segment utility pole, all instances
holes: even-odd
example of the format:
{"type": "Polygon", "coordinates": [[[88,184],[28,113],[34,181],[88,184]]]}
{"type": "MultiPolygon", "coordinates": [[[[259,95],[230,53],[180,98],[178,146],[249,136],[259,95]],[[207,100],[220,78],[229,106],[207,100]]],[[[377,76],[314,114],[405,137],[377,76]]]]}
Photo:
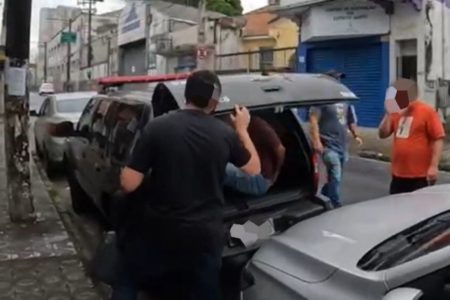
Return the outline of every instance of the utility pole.
{"type": "Polygon", "coordinates": [[[44,82],[47,82],[47,76],[48,60],[48,52],[47,54],[48,48],[48,43],[46,42],[44,42],[44,82]]]}
{"type": "MultiPolygon", "coordinates": [[[[71,45],[72,41],[68,41],[67,44],[67,55],[66,80],[66,91],[69,92],[71,91],[70,87],[71,77],[71,54],[71,45]]],[[[68,30],[69,34],[72,34],[72,27],[73,19],[71,18],[69,18],[68,23],[68,30]]]]}
{"type": "Polygon", "coordinates": [[[88,0],[88,67],[90,68],[92,64],[92,10],[93,2],[95,2],[95,0],[88,0]]]}
{"type": "Polygon", "coordinates": [[[206,12],[206,0],[200,0],[199,3],[199,15],[198,26],[197,55],[197,69],[201,70],[202,69],[206,69],[207,63],[206,65],[206,61],[208,58],[208,54],[207,52],[208,50],[206,46],[206,20],[205,16],[206,12]]]}
{"type": "Polygon", "coordinates": [[[31,14],[32,0],[8,0],[5,4],[7,24],[6,33],[7,76],[5,92],[5,133],[4,137],[7,174],[8,200],[10,217],[13,222],[31,222],[36,219],[31,188],[30,161],[29,144],[29,102],[26,77],[28,72],[28,68],[31,14]]]}
{"type": "Polygon", "coordinates": [[[109,36],[106,37],[107,41],[107,75],[110,76],[111,76],[111,39],[113,39],[109,36]]]}

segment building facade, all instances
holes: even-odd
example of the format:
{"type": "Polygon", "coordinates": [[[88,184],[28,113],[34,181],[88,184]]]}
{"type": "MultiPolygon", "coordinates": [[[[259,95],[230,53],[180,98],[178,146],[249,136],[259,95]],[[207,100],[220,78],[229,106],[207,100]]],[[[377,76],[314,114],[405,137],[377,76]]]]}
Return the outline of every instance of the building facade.
{"type": "Polygon", "coordinates": [[[299,30],[298,25],[289,18],[281,17],[273,13],[268,12],[267,9],[260,9],[245,15],[246,24],[243,29],[241,41],[242,47],[242,52],[247,53],[246,57],[243,62],[249,71],[258,70],[262,68],[279,70],[284,69],[292,65],[296,60],[295,55],[297,47],[299,43],[299,30]]]}
{"type": "MultiPolygon", "coordinates": [[[[108,60],[103,56],[113,54],[106,49],[110,38],[111,40],[110,50],[114,48],[114,36],[116,36],[117,20],[117,14],[92,15],[92,50],[91,67],[88,66],[88,13],[82,13],[72,20],[71,27],[71,31],[76,34],[76,41],[70,45],[70,60],[69,57],[69,48],[68,44],[62,41],[62,33],[70,31],[67,21],[64,25],[46,44],[47,56],[47,71],[48,81],[53,83],[57,91],[72,90],[80,90],[91,89],[88,82],[92,79],[92,74],[104,68],[97,65],[107,65],[108,60]]],[[[98,76],[106,76],[106,71],[98,76]]]]}
{"type": "Polygon", "coordinates": [[[418,83],[421,97],[432,105],[438,107],[446,104],[446,97],[437,97],[438,93],[448,86],[450,75],[447,61],[450,57],[449,44],[450,13],[449,6],[450,1],[430,0],[417,0],[399,1],[341,0],[331,1],[281,0],[281,12],[295,20],[301,24],[301,43],[298,50],[298,72],[306,72],[321,73],[334,68],[347,74],[343,81],[361,98],[356,105],[360,126],[377,127],[384,113],[384,102],[386,89],[392,81],[401,77],[415,79],[418,83]]]}

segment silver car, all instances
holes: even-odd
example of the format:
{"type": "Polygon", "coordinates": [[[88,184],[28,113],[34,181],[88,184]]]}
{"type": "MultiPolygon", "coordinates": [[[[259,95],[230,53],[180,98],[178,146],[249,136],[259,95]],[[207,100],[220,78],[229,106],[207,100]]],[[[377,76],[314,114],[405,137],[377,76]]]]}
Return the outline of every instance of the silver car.
{"type": "Polygon", "coordinates": [[[57,169],[63,161],[65,137],[58,133],[58,128],[56,125],[67,121],[72,122],[74,126],[77,124],[83,110],[90,99],[98,93],[94,92],[77,92],[75,93],[64,93],[51,95],[47,96],[41,106],[39,112],[32,111],[30,115],[38,117],[34,123],[34,131],[36,152],[42,161],[49,177],[53,176],[57,169]]]}
{"type": "Polygon", "coordinates": [[[279,236],[273,237],[254,256],[247,269],[253,275],[254,283],[244,294],[244,300],[300,299],[319,300],[377,300],[450,299],[450,184],[425,189],[414,193],[391,196],[357,204],[326,213],[298,224],[279,236]]]}

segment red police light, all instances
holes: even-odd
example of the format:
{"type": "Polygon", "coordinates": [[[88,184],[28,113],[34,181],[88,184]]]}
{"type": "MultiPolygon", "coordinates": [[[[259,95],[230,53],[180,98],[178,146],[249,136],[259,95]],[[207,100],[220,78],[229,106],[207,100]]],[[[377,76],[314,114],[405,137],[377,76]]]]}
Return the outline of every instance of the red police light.
{"type": "Polygon", "coordinates": [[[134,76],[118,76],[108,77],[102,78],[98,80],[98,84],[102,86],[117,86],[125,84],[149,83],[160,82],[171,81],[182,80],[187,79],[190,73],[182,73],[178,74],[174,74],[158,75],[154,76],[150,75],[134,76]]]}

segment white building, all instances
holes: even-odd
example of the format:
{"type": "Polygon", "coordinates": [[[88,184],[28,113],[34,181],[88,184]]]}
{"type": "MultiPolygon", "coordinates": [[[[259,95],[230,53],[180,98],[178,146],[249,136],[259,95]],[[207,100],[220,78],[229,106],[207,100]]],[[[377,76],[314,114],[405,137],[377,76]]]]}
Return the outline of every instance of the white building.
{"type": "MultiPolygon", "coordinates": [[[[104,55],[107,51],[100,51],[96,48],[102,44],[97,42],[98,39],[104,39],[108,34],[111,38],[116,34],[117,14],[92,15],[92,29],[93,55],[91,68],[88,68],[88,47],[86,46],[88,42],[88,13],[80,13],[73,21],[71,25],[71,30],[76,33],[76,42],[71,44],[70,49],[70,85],[73,90],[87,89],[87,81],[89,81],[89,74],[92,75],[92,69],[98,64],[106,63],[106,59],[99,57],[104,55]],[[99,32],[98,29],[110,28],[108,30],[99,32]]],[[[64,90],[68,81],[67,74],[67,69],[69,65],[68,44],[61,41],[61,36],[63,32],[69,32],[68,23],[66,26],[56,33],[47,43],[47,66],[48,80],[54,83],[56,90],[60,91],[64,90]]],[[[104,76],[108,75],[105,72],[104,76]]]]}
{"type": "Polygon", "coordinates": [[[37,66],[37,82],[44,82],[44,70],[46,62],[45,51],[46,47],[48,47],[48,43],[61,29],[70,18],[75,18],[81,13],[81,9],[74,7],[63,6],[59,6],[55,8],[43,8],[40,10],[39,29],[38,53],[37,66]]]}
{"type": "Polygon", "coordinates": [[[416,79],[419,85],[420,96],[432,105],[437,106],[447,101],[438,101],[437,92],[445,92],[448,98],[448,83],[450,79],[450,1],[434,0],[385,0],[379,1],[371,0],[280,0],[281,13],[287,15],[301,23],[301,42],[298,52],[299,72],[324,72],[330,69],[336,69],[345,73],[347,77],[343,80],[361,99],[356,108],[361,126],[376,127],[384,114],[384,101],[386,89],[391,82],[400,77],[416,79]]]}
{"type": "MultiPolygon", "coordinates": [[[[142,1],[137,1],[128,4],[124,10],[119,23],[119,34],[118,41],[120,48],[120,75],[163,74],[189,71],[197,67],[197,50],[199,13],[198,8],[159,1],[152,1],[148,8],[142,1]],[[146,18],[148,22],[148,28],[146,24],[146,18]]],[[[209,50],[206,56],[213,61],[215,53],[230,53],[239,51],[240,39],[240,29],[234,23],[232,19],[215,12],[207,12],[206,41],[209,50]]]]}

